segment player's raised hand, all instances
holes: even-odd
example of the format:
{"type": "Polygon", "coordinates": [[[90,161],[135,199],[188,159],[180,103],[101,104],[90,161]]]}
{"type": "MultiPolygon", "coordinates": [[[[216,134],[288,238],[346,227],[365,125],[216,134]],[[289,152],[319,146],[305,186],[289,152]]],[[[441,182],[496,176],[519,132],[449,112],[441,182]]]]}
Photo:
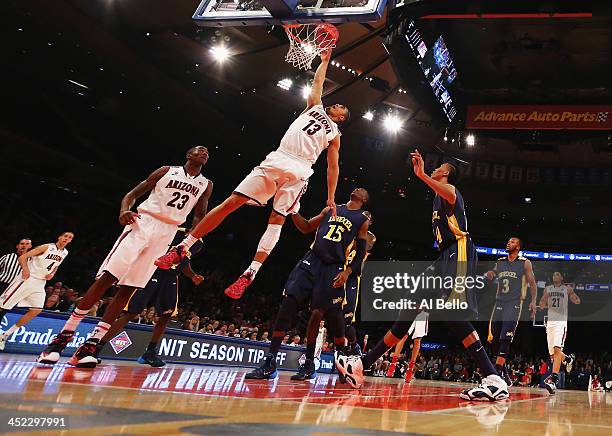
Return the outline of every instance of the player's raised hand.
{"type": "Polygon", "coordinates": [[[488,271],[484,274],[487,279],[490,280],[494,280],[495,276],[495,272],[491,270],[492,271],[488,271]]]}
{"type": "Polygon", "coordinates": [[[120,224],[124,226],[131,225],[129,224],[134,224],[136,220],[140,218],[140,215],[136,213],[129,210],[125,211],[120,212],[119,219],[120,224]]]}
{"type": "Polygon", "coordinates": [[[332,199],[328,199],[326,203],[327,207],[329,207],[332,213],[332,216],[337,216],[337,213],[335,201],[332,197],[332,199]]]}
{"type": "Polygon", "coordinates": [[[422,157],[419,151],[415,149],[415,151],[411,153],[411,157],[413,165],[413,169],[416,176],[418,177],[422,177],[425,173],[424,168],[424,162],[422,157]]]}
{"type": "Polygon", "coordinates": [[[204,278],[202,275],[196,274],[191,278],[192,282],[196,285],[200,285],[204,280],[204,278]]]}
{"type": "Polygon", "coordinates": [[[331,58],[332,49],[328,49],[321,52],[320,57],[322,62],[329,62],[331,58]]]}
{"type": "Polygon", "coordinates": [[[333,281],[333,287],[336,288],[343,287],[346,282],[351,272],[351,270],[350,269],[346,269],[344,270],[338,274],[336,276],[333,281]]]}

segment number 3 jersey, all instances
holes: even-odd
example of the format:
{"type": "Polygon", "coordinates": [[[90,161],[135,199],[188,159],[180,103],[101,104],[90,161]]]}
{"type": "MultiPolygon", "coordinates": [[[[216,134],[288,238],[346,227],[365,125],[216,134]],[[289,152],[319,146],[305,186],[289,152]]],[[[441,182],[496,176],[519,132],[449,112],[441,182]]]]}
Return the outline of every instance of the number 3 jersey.
{"type": "Polygon", "coordinates": [[[165,223],[179,225],[185,222],[187,217],[205,190],[209,182],[205,177],[200,174],[194,177],[189,175],[182,166],[177,167],[170,167],[166,173],[156,184],[145,201],[139,205],[137,209],[139,213],[146,213],[165,223]]]}
{"type": "Polygon", "coordinates": [[[519,255],[514,261],[510,261],[507,256],[497,260],[496,268],[498,281],[497,296],[497,301],[503,302],[510,301],[516,301],[523,300],[526,295],[526,290],[527,284],[525,272],[525,263],[527,259],[519,255]]]}
{"type": "Polygon", "coordinates": [[[28,267],[30,272],[30,276],[37,279],[45,280],[46,276],[54,271],[63,261],[68,256],[68,249],[58,249],[55,243],[49,243],[46,251],[38,256],[31,257],[28,261],[28,267]]]}
{"type": "Polygon", "coordinates": [[[346,252],[348,247],[356,237],[360,228],[368,218],[363,213],[363,209],[351,210],[345,205],[337,205],[337,214],[334,218],[330,209],[326,214],[317,229],[312,250],[323,262],[331,264],[344,264],[346,260],[346,252]]]}
{"type": "Polygon", "coordinates": [[[337,124],[330,119],[322,105],[315,105],[303,111],[290,126],[281,140],[279,150],[307,161],[312,165],[314,164],[324,149],[328,147],[330,141],[340,134],[337,124]]]}

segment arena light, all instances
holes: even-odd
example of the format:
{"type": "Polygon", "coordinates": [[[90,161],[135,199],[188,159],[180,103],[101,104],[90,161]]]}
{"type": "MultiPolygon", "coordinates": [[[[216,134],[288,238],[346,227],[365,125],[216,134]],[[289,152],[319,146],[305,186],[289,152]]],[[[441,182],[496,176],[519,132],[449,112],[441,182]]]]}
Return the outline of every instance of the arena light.
{"type": "Polygon", "coordinates": [[[397,133],[402,127],[403,124],[401,120],[396,116],[392,114],[389,114],[384,118],[383,123],[384,127],[388,130],[393,133],[397,133]]]}
{"type": "Polygon", "coordinates": [[[302,94],[304,98],[304,99],[308,99],[309,95],[310,97],[311,90],[311,86],[309,85],[304,85],[304,86],[302,89],[302,94]]]}
{"type": "Polygon", "coordinates": [[[372,111],[368,111],[363,114],[363,118],[367,120],[368,121],[372,121],[374,117],[374,115],[372,111]]]}
{"type": "Polygon", "coordinates": [[[214,59],[220,63],[222,63],[230,57],[230,53],[226,46],[221,45],[217,45],[219,46],[211,47],[210,51],[214,59]]]}
{"type": "Polygon", "coordinates": [[[475,136],[472,134],[468,134],[466,137],[466,144],[469,146],[474,146],[475,144],[475,136]]]}
{"type": "Polygon", "coordinates": [[[288,90],[292,87],[293,83],[291,79],[287,78],[283,78],[285,79],[280,80],[277,82],[277,86],[284,90],[288,90]]]}

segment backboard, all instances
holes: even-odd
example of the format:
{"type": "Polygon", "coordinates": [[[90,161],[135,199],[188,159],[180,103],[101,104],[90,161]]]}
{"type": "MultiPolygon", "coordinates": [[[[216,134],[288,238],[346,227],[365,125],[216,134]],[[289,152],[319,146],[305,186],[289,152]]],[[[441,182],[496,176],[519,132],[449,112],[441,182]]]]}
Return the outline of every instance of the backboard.
{"type": "Polygon", "coordinates": [[[388,0],[297,0],[297,6],[291,14],[281,18],[273,16],[264,6],[261,0],[202,0],[193,17],[197,24],[203,26],[257,26],[278,24],[305,23],[340,23],[352,21],[361,22],[374,21],[380,18],[388,0]]]}

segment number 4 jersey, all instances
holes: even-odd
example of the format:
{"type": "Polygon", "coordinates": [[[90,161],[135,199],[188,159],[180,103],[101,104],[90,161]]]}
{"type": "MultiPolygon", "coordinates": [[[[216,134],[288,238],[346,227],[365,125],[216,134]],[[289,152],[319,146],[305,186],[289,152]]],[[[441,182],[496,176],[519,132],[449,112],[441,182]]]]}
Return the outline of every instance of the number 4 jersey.
{"type": "Polygon", "coordinates": [[[187,217],[208,185],[208,180],[200,174],[194,177],[187,174],[184,168],[180,167],[170,167],[165,175],[160,178],[146,200],[138,206],[138,212],[148,214],[165,223],[178,225],[184,223],[187,217]]]}
{"type": "Polygon", "coordinates": [[[326,113],[323,105],[315,105],[302,112],[290,126],[281,140],[279,149],[308,162],[313,165],[323,151],[328,145],[330,141],[340,134],[337,124],[330,119],[326,113]]]}
{"type": "Polygon", "coordinates": [[[55,243],[49,243],[46,251],[37,256],[31,257],[28,261],[28,267],[30,272],[30,276],[34,278],[44,280],[46,276],[54,271],[63,261],[68,256],[68,249],[58,249],[55,243]]]}

